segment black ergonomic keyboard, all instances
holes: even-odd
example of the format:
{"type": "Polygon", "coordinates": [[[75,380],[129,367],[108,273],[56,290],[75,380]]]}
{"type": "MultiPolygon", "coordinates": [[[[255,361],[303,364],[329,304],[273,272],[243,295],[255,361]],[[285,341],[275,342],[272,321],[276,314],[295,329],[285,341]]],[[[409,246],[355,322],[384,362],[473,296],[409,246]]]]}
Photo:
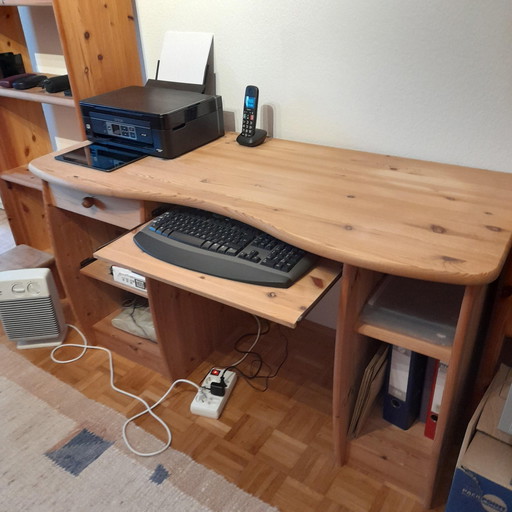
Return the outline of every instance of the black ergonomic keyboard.
{"type": "Polygon", "coordinates": [[[210,212],[188,207],[176,207],[157,217],[134,236],[135,243],[146,253],[156,258],[184,268],[232,280],[267,286],[286,288],[290,286],[314,265],[317,257],[300,249],[283,242],[255,228],[236,220],[210,212]]]}

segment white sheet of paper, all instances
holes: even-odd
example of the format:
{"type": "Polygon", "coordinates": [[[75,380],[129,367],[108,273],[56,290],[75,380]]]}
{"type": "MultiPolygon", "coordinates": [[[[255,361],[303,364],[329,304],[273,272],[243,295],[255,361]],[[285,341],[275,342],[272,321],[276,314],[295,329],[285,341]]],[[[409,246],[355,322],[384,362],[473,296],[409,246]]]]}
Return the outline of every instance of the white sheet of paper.
{"type": "Polygon", "coordinates": [[[202,84],[204,79],[205,70],[213,38],[213,33],[191,32],[181,32],[169,31],[165,33],[162,48],[158,73],[158,79],[167,81],[183,83],[198,84],[202,84]]]}

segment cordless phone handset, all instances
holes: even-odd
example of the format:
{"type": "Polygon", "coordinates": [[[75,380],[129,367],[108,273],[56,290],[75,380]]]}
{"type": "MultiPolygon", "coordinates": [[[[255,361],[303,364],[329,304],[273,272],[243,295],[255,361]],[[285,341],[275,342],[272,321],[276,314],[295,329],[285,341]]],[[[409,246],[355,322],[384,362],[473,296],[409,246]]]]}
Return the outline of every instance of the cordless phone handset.
{"type": "Polygon", "coordinates": [[[242,124],[242,136],[247,137],[254,136],[256,128],[258,101],[258,94],[259,92],[257,87],[249,85],[245,88],[244,104],[242,124]]]}
{"type": "Polygon", "coordinates": [[[261,144],[265,139],[267,135],[267,131],[256,128],[259,91],[257,86],[250,85],[245,88],[242,124],[242,129],[240,134],[236,139],[239,144],[252,147],[261,144]]]}

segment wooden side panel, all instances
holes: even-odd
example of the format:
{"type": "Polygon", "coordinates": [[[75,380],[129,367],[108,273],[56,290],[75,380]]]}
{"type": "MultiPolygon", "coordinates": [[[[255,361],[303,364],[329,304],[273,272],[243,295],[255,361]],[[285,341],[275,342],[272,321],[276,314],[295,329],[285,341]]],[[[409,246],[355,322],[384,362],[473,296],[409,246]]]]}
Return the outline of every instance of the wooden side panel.
{"type": "Polygon", "coordinates": [[[80,263],[91,257],[94,249],[125,232],[121,228],[83,217],[77,214],[60,209],[51,204],[51,195],[46,186],[44,190],[46,206],[46,210],[51,228],[50,235],[58,270],[64,284],[66,294],[70,299],[73,312],[92,344],[95,340],[92,325],[118,309],[123,299],[123,291],[90,278],[80,273],[80,263]]]}
{"type": "Polygon", "coordinates": [[[49,231],[41,193],[39,190],[22,186],[15,183],[3,181],[0,177],[0,192],[11,229],[16,244],[25,244],[37,249],[45,251],[50,250],[51,245],[49,237],[49,231]]]}
{"type": "MultiPolygon", "coordinates": [[[[0,171],[16,167],[51,151],[51,145],[48,137],[46,124],[41,105],[35,103],[23,102],[1,97],[0,102],[0,125],[1,129],[0,146],[0,171]]],[[[0,7],[0,52],[6,52],[21,53],[26,71],[31,71],[31,65],[22,28],[16,7],[0,7]]]]}
{"type": "Polygon", "coordinates": [[[54,10],[75,101],[130,85],[142,85],[142,77],[137,43],[135,19],[131,0],[89,0],[82,2],[67,0],[53,0],[54,10]]]}
{"type": "Polygon", "coordinates": [[[250,317],[229,307],[153,279],[146,279],[149,298],[158,341],[168,367],[170,376],[173,380],[185,377],[203,361],[207,358],[213,349],[228,340],[234,341],[243,330],[250,317]]]}
{"type": "Polygon", "coordinates": [[[362,335],[357,333],[355,329],[361,309],[380,278],[380,274],[348,265],[345,265],[343,271],[335,350],[333,388],[333,422],[335,455],[338,463],[342,464],[346,461],[348,440],[347,436],[348,428],[357,394],[365,368],[377,347],[374,341],[362,335]]]}
{"type": "Polygon", "coordinates": [[[439,489],[440,484],[451,481],[448,477],[453,471],[459,449],[454,450],[461,442],[465,426],[472,412],[463,409],[469,401],[468,392],[473,384],[469,382],[469,371],[472,362],[477,335],[487,290],[487,286],[468,286],[465,291],[453,344],[439,416],[436,428],[436,435],[431,455],[431,469],[430,476],[423,501],[426,506],[437,506],[446,498],[449,488],[439,489]]]}
{"type": "Polygon", "coordinates": [[[0,53],[7,52],[12,52],[16,54],[20,53],[22,56],[26,72],[28,72],[32,70],[25,39],[18,13],[17,7],[0,6],[0,53]]]}
{"type": "Polygon", "coordinates": [[[47,130],[46,121],[43,114],[42,105],[35,103],[18,101],[14,99],[1,97],[0,102],[0,127],[2,127],[2,134],[0,138],[0,171],[9,169],[29,162],[36,157],[46,154],[52,150],[47,130]]]}

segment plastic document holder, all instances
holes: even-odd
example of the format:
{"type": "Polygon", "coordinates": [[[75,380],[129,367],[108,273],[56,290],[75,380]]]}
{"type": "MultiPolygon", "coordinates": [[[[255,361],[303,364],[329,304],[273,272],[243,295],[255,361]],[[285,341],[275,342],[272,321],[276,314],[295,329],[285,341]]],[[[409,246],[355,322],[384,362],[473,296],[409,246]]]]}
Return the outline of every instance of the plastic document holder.
{"type": "Polygon", "coordinates": [[[388,275],[364,307],[361,319],[364,323],[379,327],[399,333],[421,339],[435,344],[448,346],[452,344],[459,314],[464,291],[464,287],[450,284],[436,283],[388,275]]]}

